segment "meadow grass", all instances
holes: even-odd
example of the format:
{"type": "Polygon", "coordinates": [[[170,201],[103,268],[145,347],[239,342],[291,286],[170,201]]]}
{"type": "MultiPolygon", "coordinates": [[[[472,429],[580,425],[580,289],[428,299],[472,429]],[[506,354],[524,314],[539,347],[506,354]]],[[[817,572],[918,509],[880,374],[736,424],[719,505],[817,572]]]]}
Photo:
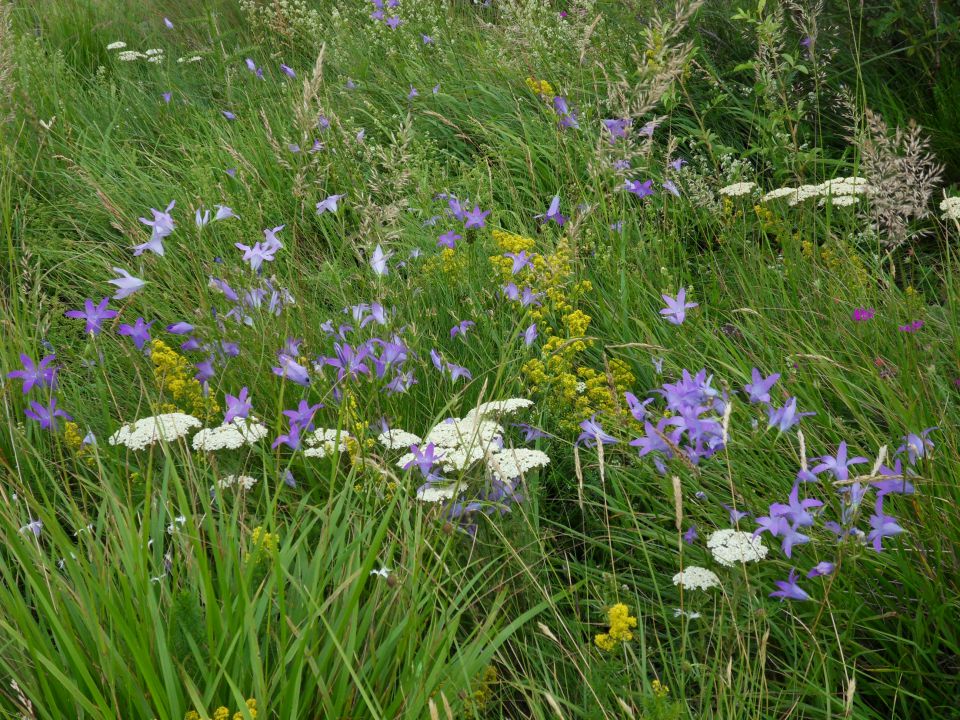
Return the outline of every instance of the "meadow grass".
{"type": "Polygon", "coordinates": [[[949,8],[759,5],[509,1],[384,3],[384,20],[371,2],[68,0],[9,4],[0,62],[2,273],[0,365],[0,707],[5,717],[152,718],[955,718],[960,660],[960,489],[960,289],[956,214],[939,207],[960,181],[957,17],[949,8]],[[446,488],[376,439],[384,422],[428,440],[482,403],[527,398],[533,406],[470,426],[498,436],[458,470],[433,468],[460,483],[451,502],[421,502],[425,487],[446,488]],[[857,489],[829,470],[798,486],[801,497],[821,499],[790,558],[768,533],[764,560],[724,567],[705,543],[717,529],[751,531],[789,497],[798,473],[837,453],[841,441],[867,460],[849,470],[857,489]],[[133,420],[176,411],[214,427],[243,387],[267,437],[238,449],[198,452],[186,435],[132,450],[109,440],[133,420]],[[693,421],[669,402],[669,385],[704,368],[713,385],[693,381],[710,446],[693,453],[671,429],[693,421]],[[273,441],[291,430],[285,415],[302,400],[318,405],[313,422],[348,440],[317,455],[273,441]],[[95,334],[64,313],[113,295],[114,266],[148,283],[109,306],[120,313],[95,334]],[[764,199],[766,191],[861,175],[870,189],[848,206],[829,197],[764,199]],[[387,342],[402,344],[411,385],[398,393],[373,371],[387,342]],[[131,254],[152,232],[138,220],[169,205],[176,228],[163,239],[164,254],[131,254]],[[57,380],[22,392],[21,357],[56,356],[57,380]],[[878,496],[873,468],[898,460],[916,492],[878,496]],[[251,246],[278,225],[282,248],[255,273],[234,244],[251,246]],[[507,476],[497,463],[513,446],[545,452],[550,464],[507,476]],[[674,574],[693,566],[715,571],[721,587],[699,590],[675,585],[674,574]],[[24,414],[54,399],[73,418],[48,429],[24,414]],[[752,369],[780,375],[767,404],[748,399],[752,369]],[[337,345],[370,352],[362,369],[337,378],[337,345]],[[791,400],[810,416],[779,432],[767,414],[791,400]],[[674,325],[659,310],[682,287],[696,306],[674,325]],[[450,195],[491,214],[472,229],[451,212],[450,195]],[[139,317],[155,322],[143,350],[117,331],[139,317]],[[795,567],[807,600],[769,596],[795,567]],[[877,550],[866,535],[885,513],[899,524],[877,550]],[[308,387],[272,371],[290,360],[307,369],[308,387]],[[198,226],[193,215],[220,204],[237,215],[198,226]],[[509,282],[542,294],[538,305],[509,299],[509,282]],[[667,441],[662,452],[639,456],[631,439],[667,441]],[[513,273],[509,257],[523,247],[534,263],[513,273]],[[555,195],[567,222],[541,221],[555,195]],[[618,442],[594,443],[590,417],[618,442]],[[626,192],[624,182],[650,180],[651,194],[626,192]],[[317,214],[316,203],[343,194],[336,211],[317,214]],[[208,357],[214,370],[202,385],[192,378],[208,357]],[[652,399],[644,417],[624,393],[652,399]],[[630,118],[621,138],[602,121],[630,118]],[[437,245],[447,230],[461,235],[452,250],[437,245]],[[187,336],[164,330],[178,321],[196,326],[187,336]],[[248,489],[222,482],[229,475],[253,478],[248,489]],[[836,567],[819,578],[805,573],[823,561],[836,567]],[[758,185],[744,194],[720,190],[743,181],[758,185]],[[526,442],[518,422],[544,431],[526,442]],[[620,605],[631,620],[616,637],[620,605]]]}

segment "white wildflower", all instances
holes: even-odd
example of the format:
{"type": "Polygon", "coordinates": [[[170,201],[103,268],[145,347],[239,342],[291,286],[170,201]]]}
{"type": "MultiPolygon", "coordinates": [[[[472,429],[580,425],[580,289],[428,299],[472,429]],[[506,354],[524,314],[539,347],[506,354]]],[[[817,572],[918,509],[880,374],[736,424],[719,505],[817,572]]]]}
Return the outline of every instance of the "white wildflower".
{"type": "Polygon", "coordinates": [[[388,568],[382,567],[377,570],[371,570],[369,575],[374,576],[378,576],[385,579],[389,578],[392,571],[388,568]]]}
{"type": "Polygon", "coordinates": [[[418,436],[400,429],[391,429],[378,435],[377,442],[386,448],[395,450],[409,447],[414,444],[418,445],[422,443],[422,439],[418,436]]]}
{"type": "Polygon", "coordinates": [[[715,560],[722,565],[730,567],[737,563],[746,563],[761,560],[767,555],[768,550],[759,537],[754,537],[751,533],[729,529],[722,529],[713,533],[707,541],[707,546],[711,551],[715,560]]]}
{"type": "Polygon", "coordinates": [[[255,477],[243,475],[228,475],[218,481],[217,485],[221,489],[228,489],[234,487],[247,491],[251,489],[259,481],[255,477]]]}
{"type": "Polygon", "coordinates": [[[107,45],[106,48],[108,50],[119,50],[123,49],[127,47],[126,43],[122,41],[116,41],[107,45]]]}
{"type": "Polygon", "coordinates": [[[154,49],[149,49],[145,51],[145,55],[149,57],[160,55],[164,54],[164,50],[160,48],[152,48],[154,49]]]}
{"type": "Polygon", "coordinates": [[[125,62],[135,61],[146,56],[138,51],[129,50],[125,50],[120,52],[117,56],[118,60],[125,62]]]}
{"type": "Polygon", "coordinates": [[[486,447],[494,443],[503,434],[503,428],[497,423],[490,420],[482,419],[475,421],[472,417],[462,419],[452,419],[439,423],[431,429],[424,440],[428,444],[432,442],[435,446],[448,448],[477,446],[486,447]]]}
{"type": "Polygon", "coordinates": [[[148,58],[147,57],[147,62],[154,63],[159,63],[163,61],[163,56],[153,56],[148,58]]]}
{"type": "Polygon", "coordinates": [[[796,196],[798,191],[797,188],[789,187],[782,187],[770,191],[762,196],[762,201],[766,202],[772,200],[790,196],[796,196]]]}
{"type": "Polygon", "coordinates": [[[304,452],[304,456],[322,458],[334,453],[342,453],[348,450],[347,442],[351,437],[346,431],[342,430],[319,428],[304,437],[305,442],[309,447],[304,452]]]}
{"type": "Polygon", "coordinates": [[[750,193],[757,184],[753,182],[738,182],[719,189],[718,193],[725,196],[734,197],[746,195],[750,193]]]}
{"type": "Polygon", "coordinates": [[[488,459],[488,466],[493,474],[500,480],[511,480],[521,477],[534,468],[543,467],[550,463],[550,457],[545,453],[538,450],[522,448],[516,449],[510,448],[491,454],[488,459]]]}
{"type": "Polygon", "coordinates": [[[229,423],[213,428],[208,428],[201,430],[194,436],[192,443],[194,450],[212,452],[224,449],[237,449],[245,445],[253,445],[267,436],[268,430],[266,426],[255,421],[244,418],[236,418],[229,423]]]}
{"type": "Polygon", "coordinates": [[[416,495],[417,499],[423,502],[433,503],[446,501],[455,497],[457,493],[457,489],[455,485],[439,486],[431,485],[429,486],[424,486],[418,489],[416,495]]]}
{"type": "Polygon", "coordinates": [[[477,417],[499,417],[512,414],[522,409],[525,409],[533,405],[533,401],[528,399],[520,398],[511,398],[509,399],[486,402],[479,405],[468,413],[464,419],[471,419],[477,417]]]}
{"type": "Polygon", "coordinates": [[[702,567],[696,566],[690,566],[673,576],[673,584],[691,590],[707,590],[714,587],[720,587],[721,583],[717,575],[712,571],[702,567]]]}
{"type": "Polygon", "coordinates": [[[171,442],[190,433],[192,429],[203,426],[201,421],[193,416],[181,413],[168,413],[141,419],[120,428],[109,438],[110,445],[123,445],[133,450],[141,450],[161,440],[171,442]]]}
{"type": "Polygon", "coordinates": [[[960,221],[960,196],[955,196],[953,197],[945,197],[939,206],[940,210],[943,212],[942,219],[947,220],[960,221]]]}
{"type": "Polygon", "coordinates": [[[699,612],[691,611],[686,611],[680,608],[674,608],[674,617],[679,617],[684,616],[690,619],[696,619],[701,617],[701,614],[699,612]]]}
{"type": "Polygon", "coordinates": [[[177,63],[193,63],[202,61],[202,56],[192,56],[190,57],[182,57],[178,58],[177,63]]]}
{"type": "Polygon", "coordinates": [[[821,198],[818,204],[820,207],[825,206],[828,202],[832,205],[836,207],[850,206],[856,203],[858,199],[856,195],[835,195],[821,198]]]}

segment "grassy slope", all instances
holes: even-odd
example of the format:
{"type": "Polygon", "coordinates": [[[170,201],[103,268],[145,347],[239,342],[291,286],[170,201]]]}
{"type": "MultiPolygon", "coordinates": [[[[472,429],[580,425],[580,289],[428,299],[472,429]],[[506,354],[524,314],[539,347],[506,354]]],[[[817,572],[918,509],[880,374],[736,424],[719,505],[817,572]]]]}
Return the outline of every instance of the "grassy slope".
{"type": "MultiPolygon", "coordinates": [[[[449,190],[492,209],[491,225],[533,237],[547,250],[562,236],[532,219],[559,191],[567,213],[581,201],[594,207],[572,230],[577,276],[593,281],[583,307],[591,317],[592,359],[619,358],[631,364],[639,395],[661,383],[650,360],[663,356],[665,378],[706,366],[721,387],[739,388],[753,367],[785,373],[781,387],[817,416],[803,423],[810,453],[832,452],[841,439],[869,457],[907,432],[938,425],[936,457],[923,465],[917,495],[893,505],[908,531],[882,554],[848,549],[836,580],[807,583],[818,603],[778,604],[765,596],[792,565],[775,548],[762,568],[729,578],[727,592],[710,601],[686,598],[704,617],[688,624],[672,616],[680,599],[669,579],[678,566],[672,485],[625,447],[599,457],[581,448],[576,471],[569,432],[546,445],[554,463],[510,517],[483,525],[475,546],[442,532],[443,523],[397,494],[379,497],[359,466],[294,463],[298,489],[285,489],[281,456],[257,450],[242,464],[266,478],[245,501],[211,500],[207,489],[221,470],[174,449],[129,459],[105,447],[92,465],[76,462],[62,443],[20,421],[22,401],[13,383],[4,389],[3,492],[21,497],[2,511],[2,668],[29,694],[39,716],[181,718],[186,710],[258,699],[261,717],[425,717],[430,703],[463,716],[621,717],[623,704],[653,716],[841,717],[849,701],[855,717],[941,717],[951,712],[960,641],[956,635],[959,436],[955,427],[960,324],[952,240],[936,234],[917,256],[882,260],[868,247],[840,244],[868,273],[860,282],[853,261],[815,262],[801,252],[800,241],[850,236],[857,222],[849,212],[789,211],[766,229],[752,215],[715,217],[679,201],[644,205],[587,172],[597,156],[605,81],[597,66],[563,55],[511,52],[493,13],[459,5],[440,18],[435,47],[422,47],[414,23],[377,41],[355,30],[366,8],[309,40],[255,34],[233,5],[176,4],[173,32],[162,28],[163,7],[63,2],[17,12],[20,112],[7,131],[3,176],[4,266],[14,291],[4,297],[3,369],[51,342],[62,365],[61,404],[103,439],[124,419],[146,415],[155,396],[148,363],[112,332],[89,345],[62,311],[107,293],[110,266],[123,266],[151,283],[124,308],[124,318],[211,321],[207,275],[238,262],[233,243],[257,240],[263,228],[284,224],[285,249],[269,269],[298,299],[283,315],[237,331],[244,353],[215,378],[215,396],[249,385],[258,412],[271,422],[299,396],[269,372],[284,338],[301,337],[313,354],[331,349],[318,325],[345,306],[382,296],[425,356],[433,346],[475,372],[473,383],[454,386],[422,370],[420,384],[400,399],[361,393],[359,415],[372,422],[384,414],[421,433],[438,417],[466,412],[479,398],[524,395],[523,352],[509,340],[526,324],[505,309],[486,256],[496,251],[486,231],[458,250],[466,264],[453,276],[398,272],[378,283],[363,260],[377,241],[403,255],[415,246],[432,256],[436,233],[421,222],[442,209],[432,195],[449,190]],[[325,154],[290,153],[287,144],[313,142],[295,113],[323,39],[322,82],[311,104],[332,119],[325,154]],[[176,199],[178,228],[164,258],[131,259],[127,247],[146,238],[135,218],[176,199]],[[640,619],[636,640],[609,656],[591,646],[607,605],[624,601],[640,619]],[[580,109],[580,132],[558,133],[554,114],[523,86],[527,73],[547,78],[580,109]],[[680,328],[661,322],[659,295],[685,285],[701,305],[680,328]],[[167,50],[165,64],[119,63],[104,47],[114,39],[167,50]],[[240,560],[256,525],[278,529],[281,548],[270,560],[240,560]],[[484,710],[466,700],[491,662],[502,680],[484,710]],[[241,218],[196,230],[192,210],[227,203],[241,218]],[[316,217],[313,203],[332,193],[349,193],[341,213],[316,217]],[[448,328],[468,316],[479,321],[468,342],[449,341],[448,328]],[[397,588],[365,579],[381,563],[399,569],[397,588]],[[44,521],[43,541],[25,543],[18,529],[35,516],[44,521]],[[180,513],[192,531],[164,541],[164,527],[180,513]],[[390,211],[382,224],[363,211],[365,194],[390,211]],[[269,80],[259,82],[242,65],[248,55],[265,66],[269,80]],[[874,306],[877,320],[856,325],[850,311],[874,306]],[[178,558],[165,582],[150,582],[163,572],[165,550],[178,558]],[[656,676],[670,688],[669,700],[657,699],[649,684],[656,676]],[[921,316],[927,325],[914,336],[896,326],[921,316]],[[297,82],[281,79],[280,61],[297,68],[297,82]],[[72,552],[82,558],[59,573],[53,566],[72,552]],[[95,541],[71,533],[92,522],[95,541]],[[200,50],[201,64],[171,62],[200,50]],[[93,371],[80,364],[103,354],[93,371]]],[[[686,524],[725,528],[730,497],[757,514],[789,492],[798,461],[796,438],[767,431],[761,411],[738,400],[732,412],[729,450],[692,472],[680,465],[686,524]]],[[[756,101],[711,93],[695,76],[657,137],[658,146],[710,129],[716,161],[726,148],[776,159],[777,149],[758,145],[756,101]]],[[[636,17],[615,5],[603,36],[610,62],[626,56],[636,17]]],[[[700,58],[728,78],[738,50],[700,58]]],[[[873,97],[873,77],[864,92],[896,118],[898,98],[873,97]]],[[[683,549],[683,565],[708,562],[702,545],[683,549]]],[[[328,401],[322,425],[344,422],[319,388],[310,399],[328,401]]],[[[799,550],[805,567],[822,558],[823,543],[799,550]]],[[[845,174],[826,162],[807,168],[818,177],[845,174]]]]}

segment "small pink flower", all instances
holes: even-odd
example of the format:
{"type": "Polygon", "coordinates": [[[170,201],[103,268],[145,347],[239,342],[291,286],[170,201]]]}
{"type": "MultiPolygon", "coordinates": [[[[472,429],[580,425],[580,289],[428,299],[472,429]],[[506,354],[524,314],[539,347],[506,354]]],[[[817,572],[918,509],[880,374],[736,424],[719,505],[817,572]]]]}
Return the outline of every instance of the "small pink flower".
{"type": "Polygon", "coordinates": [[[917,331],[924,326],[924,322],[921,320],[916,320],[912,322],[905,325],[898,326],[899,331],[903,332],[912,333],[917,331]]]}
{"type": "Polygon", "coordinates": [[[852,314],[852,319],[857,322],[861,322],[874,319],[875,311],[873,308],[856,308],[852,314]]]}

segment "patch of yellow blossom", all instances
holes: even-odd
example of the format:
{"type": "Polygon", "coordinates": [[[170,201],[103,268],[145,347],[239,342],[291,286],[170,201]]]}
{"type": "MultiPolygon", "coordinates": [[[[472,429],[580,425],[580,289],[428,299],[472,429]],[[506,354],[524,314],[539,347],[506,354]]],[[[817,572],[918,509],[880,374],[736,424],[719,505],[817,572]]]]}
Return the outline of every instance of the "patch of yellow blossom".
{"type": "Polygon", "coordinates": [[[81,434],[78,424],[72,421],[65,422],[64,436],[64,440],[67,446],[77,459],[85,461],[88,465],[93,463],[93,457],[91,453],[90,446],[84,444],[83,440],[84,436],[81,434]]]}
{"type": "Polygon", "coordinates": [[[846,249],[840,253],[829,246],[818,246],[808,239],[801,243],[801,253],[808,259],[816,259],[824,266],[842,276],[843,281],[861,289],[870,286],[870,276],[859,254],[851,249],[846,249]]]}
{"type": "MultiPolygon", "coordinates": [[[[246,716],[242,710],[238,710],[232,715],[232,720],[244,720],[248,717],[254,720],[257,716],[257,701],[252,698],[245,701],[245,704],[247,713],[246,716]]],[[[212,720],[229,720],[231,716],[228,708],[224,706],[220,706],[213,711],[212,720]]],[[[202,716],[196,710],[192,710],[185,713],[184,720],[208,720],[202,716]]]]}
{"type": "Polygon", "coordinates": [[[665,685],[661,683],[658,679],[654,679],[651,683],[652,693],[658,698],[665,698],[669,693],[669,688],[665,685]]]}
{"type": "Polygon", "coordinates": [[[607,614],[610,628],[608,633],[596,634],[595,643],[598,648],[604,651],[611,651],[622,642],[627,642],[633,639],[632,628],[637,627],[637,619],[629,615],[629,610],[625,604],[618,603],[609,608],[607,614]]]}
{"type": "Polygon", "coordinates": [[[258,549],[268,553],[276,551],[279,545],[279,534],[267,532],[262,526],[258,526],[253,529],[251,538],[253,546],[258,549]]]}
{"type": "Polygon", "coordinates": [[[172,401],[160,405],[160,412],[181,412],[193,415],[202,419],[208,419],[220,413],[221,409],[212,395],[205,396],[201,384],[194,376],[191,363],[184,357],[175,351],[160,339],[153,339],[151,343],[150,359],[153,365],[154,378],[157,386],[172,401]]]}
{"type": "Polygon", "coordinates": [[[441,274],[450,277],[462,277],[467,267],[467,262],[462,253],[450,248],[444,248],[440,253],[426,258],[423,264],[423,271],[429,275],[434,275],[441,274]]]}
{"type": "Polygon", "coordinates": [[[484,670],[479,685],[470,697],[469,702],[478,713],[483,711],[489,703],[493,697],[493,690],[499,679],[496,668],[492,665],[487,665],[484,670]]]}
{"type": "Polygon", "coordinates": [[[627,423],[630,419],[629,413],[621,405],[619,399],[633,385],[635,378],[626,363],[616,359],[610,361],[606,370],[597,370],[589,365],[583,354],[595,343],[587,334],[592,318],[577,306],[584,295],[592,290],[592,284],[586,280],[575,282],[572,251],[565,240],[560,242],[553,253],[546,255],[537,252],[534,239],[494,229],[492,233],[499,253],[488,258],[504,284],[514,282],[519,288],[528,287],[542,295],[542,305],[529,308],[528,314],[545,340],[538,356],[527,361],[520,369],[531,395],[538,395],[564,431],[574,431],[580,422],[594,414],[620,417],[627,423]],[[512,273],[513,260],[505,255],[526,252],[531,264],[516,274],[512,273]]]}
{"type": "Polygon", "coordinates": [[[533,92],[548,101],[551,101],[555,94],[554,90],[549,82],[545,80],[539,80],[531,76],[528,76],[525,81],[528,88],[533,92]]]}

